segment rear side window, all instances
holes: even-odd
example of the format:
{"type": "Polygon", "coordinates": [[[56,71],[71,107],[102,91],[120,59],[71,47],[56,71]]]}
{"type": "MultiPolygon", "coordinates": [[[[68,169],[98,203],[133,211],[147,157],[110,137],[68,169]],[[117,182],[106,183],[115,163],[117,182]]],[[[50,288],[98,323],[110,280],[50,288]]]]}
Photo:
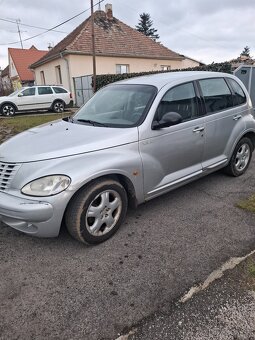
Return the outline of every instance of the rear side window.
{"type": "Polygon", "coordinates": [[[157,110],[156,118],[159,122],[163,116],[163,115],[169,112],[175,112],[179,113],[182,117],[183,121],[185,121],[195,117],[198,114],[197,109],[197,105],[196,96],[194,88],[193,83],[187,83],[175,87],[171,89],[165,94],[160,103],[157,110]]]}
{"type": "Polygon", "coordinates": [[[31,96],[35,95],[35,88],[29,88],[27,89],[26,89],[22,92],[23,96],[31,96]]]}
{"type": "Polygon", "coordinates": [[[230,84],[233,90],[233,100],[234,106],[237,106],[246,103],[246,96],[240,85],[233,79],[229,78],[227,78],[227,80],[230,84]]]}
{"type": "Polygon", "coordinates": [[[203,96],[204,96],[205,104],[207,113],[211,113],[220,111],[228,108],[233,107],[233,101],[231,92],[226,82],[223,78],[211,78],[213,79],[208,79],[200,80],[199,82],[203,96]]]}
{"type": "Polygon", "coordinates": [[[51,88],[52,87],[38,87],[38,91],[39,95],[52,94],[53,92],[51,88]]]}
{"type": "Polygon", "coordinates": [[[54,92],[57,93],[66,93],[68,92],[64,89],[60,87],[53,87],[54,92]]]}

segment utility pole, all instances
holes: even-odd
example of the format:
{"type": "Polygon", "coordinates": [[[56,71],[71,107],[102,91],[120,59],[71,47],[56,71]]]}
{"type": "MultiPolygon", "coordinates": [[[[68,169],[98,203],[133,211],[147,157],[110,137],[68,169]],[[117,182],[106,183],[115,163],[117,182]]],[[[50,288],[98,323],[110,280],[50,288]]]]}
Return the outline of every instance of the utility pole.
{"type": "Polygon", "coordinates": [[[18,31],[19,36],[20,40],[21,47],[23,50],[23,45],[22,41],[21,34],[19,26],[19,24],[21,20],[20,19],[16,19],[16,20],[18,31]]]}
{"type": "Polygon", "coordinates": [[[93,0],[91,0],[91,16],[92,34],[92,47],[93,65],[93,88],[94,94],[96,91],[96,63],[95,46],[95,42],[94,25],[94,17],[93,4],[93,0]]]}

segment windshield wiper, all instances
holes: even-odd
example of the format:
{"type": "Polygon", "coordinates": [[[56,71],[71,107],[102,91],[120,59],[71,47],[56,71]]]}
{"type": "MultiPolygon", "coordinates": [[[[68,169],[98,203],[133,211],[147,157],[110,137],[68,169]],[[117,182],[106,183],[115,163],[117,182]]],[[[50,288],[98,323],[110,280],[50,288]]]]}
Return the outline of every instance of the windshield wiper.
{"type": "Polygon", "coordinates": [[[88,123],[94,126],[102,126],[107,127],[107,126],[106,124],[91,120],[83,119],[77,119],[78,122],[81,122],[88,123]]]}

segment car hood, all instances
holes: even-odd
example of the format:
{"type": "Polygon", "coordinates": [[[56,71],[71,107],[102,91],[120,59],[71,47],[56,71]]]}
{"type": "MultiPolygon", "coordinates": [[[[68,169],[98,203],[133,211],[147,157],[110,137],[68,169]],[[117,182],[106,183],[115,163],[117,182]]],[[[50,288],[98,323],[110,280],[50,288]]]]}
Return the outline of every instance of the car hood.
{"type": "Polygon", "coordinates": [[[131,143],[138,141],[138,131],[136,127],[132,128],[116,128],[100,127],[88,125],[71,123],[63,121],[55,121],[28,130],[19,134],[0,145],[0,162],[20,163],[43,160],[68,156],[105,149],[131,143]]]}

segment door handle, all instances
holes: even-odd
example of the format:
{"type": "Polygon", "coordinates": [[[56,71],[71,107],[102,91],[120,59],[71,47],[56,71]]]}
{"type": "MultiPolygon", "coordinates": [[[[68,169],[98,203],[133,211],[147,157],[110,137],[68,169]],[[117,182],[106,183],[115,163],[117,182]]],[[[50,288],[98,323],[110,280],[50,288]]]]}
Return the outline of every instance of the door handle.
{"type": "Polygon", "coordinates": [[[242,118],[242,116],[240,115],[235,115],[233,118],[233,120],[237,121],[238,120],[242,118]]]}
{"type": "Polygon", "coordinates": [[[203,131],[204,131],[204,127],[197,127],[193,129],[193,132],[196,133],[203,131]]]}

